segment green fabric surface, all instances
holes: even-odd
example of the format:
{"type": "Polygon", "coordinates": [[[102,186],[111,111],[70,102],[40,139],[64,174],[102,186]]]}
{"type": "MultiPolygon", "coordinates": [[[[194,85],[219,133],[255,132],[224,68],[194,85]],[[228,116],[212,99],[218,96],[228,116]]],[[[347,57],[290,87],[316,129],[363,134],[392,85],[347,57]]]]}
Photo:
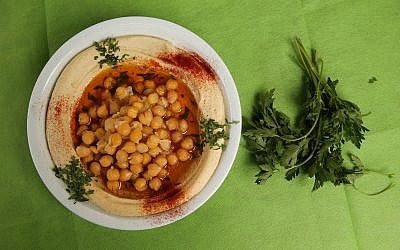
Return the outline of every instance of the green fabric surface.
{"type": "MultiPolygon", "coordinates": [[[[294,1],[119,1],[1,1],[2,11],[0,18],[0,47],[2,58],[0,62],[0,129],[1,133],[0,148],[0,249],[32,248],[36,249],[59,248],[65,249],[124,248],[141,248],[152,249],[165,248],[294,249],[400,249],[400,216],[398,212],[400,205],[400,186],[396,187],[378,196],[366,196],[349,187],[327,185],[317,192],[311,192],[313,180],[301,177],[292,182],[285,181],[281,172],[262,186],[253,184],[257,169],[242,140],[234,165],[225,182],[210,200],[193,214],[177,222],[164,227],[145,231],[121,231],[104,228],[90,223],[69,212],[48,192],[38,175],[31,159],[26,137],[26,120],[29,98],[37,77],[48,59],[67,39],[88,26],[110,18],[135,15],[156,17],[172,21],[190,29],[208,42],[222,58],[234,77],[241,101],[242,113],[246,115],[251,111],[255,93],[263,89],[276,88],[277,107],[294,117],[298,109],[302,73],[289,57],[294,54],[289,40],[296,35],[300,36],[308,48],[312,46],[317,48],[325,63],[325,74],[341,80],[338,90],[341,95],[357,103],[365,113],[371,111],[371,115],[365,117],[366,126],[371,129],[360,151],[348,145],[345,150],[356,152],[370,169],[400,173],[400,88],[399,84],[400,48],[400,4],[398,0],[316,1],[312,0],[294,1]],[[379,80],[371,85],[367,80],[375,75],[379,80]]],[[[364,186],[377,189],[384,180],[370,177],[364,186]]],[[[393,181],[399,183],[397,176],[393,181]]]]}

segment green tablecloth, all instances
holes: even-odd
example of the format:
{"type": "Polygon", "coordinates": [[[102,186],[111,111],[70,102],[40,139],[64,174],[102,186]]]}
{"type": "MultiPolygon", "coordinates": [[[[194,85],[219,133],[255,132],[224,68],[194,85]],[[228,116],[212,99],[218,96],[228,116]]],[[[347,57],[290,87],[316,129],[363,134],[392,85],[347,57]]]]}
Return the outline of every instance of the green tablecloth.
{"type": "MultiPolygon", "coordinates": [[[[284,181],[282,174],[275,176],[264,186],[253,185],[256,168],[242,142],[232,170],[222,186],[208,202],[193,214],[178,222],[161,228],[139,232],[113,230],[94,225],[74,215],[57,202],[47,190],[37,174],[29,153],[26,136],[26,117],[29,98],[37,76],[48,59],[62,43],[79,31],[100,21],[121,16],[151,16],[173,21],[188,28],[206,40],[222,57],[235,79],[241,101],[243,114],[250,114],[255,92],[268,88],[276,88],[278,107],[294,115],[301,85],[299,68],[289,59],[293,52],[289,39],[296,35],[301,36],[307,47],[315,46],[325,60],[325,72],[341,80],[340,94],[358,103],[364,112],[372,111],[372,115],[365,117],[366,125],[371,129],[361,151],[356,151],[370,168],[400,173],[400,113],[400,72],[400,1],[377,1],[369,0],[347,1],[213,1],[55,1],[36,0],[32,1],[2,1],[0,20],[0,114],[2,118],[0,125],[0,249],[25,248],[213,248],[322,249],[400,249],[400,186],[395,187],[382,195],[370,197],[356,192],[350,187],[335,187],[327,185],[317,192],[311,193],[312,180],[299,178],[292,183],[284,181]],[[367,80],[375,75],[379,81],[371,85],[367,80]]],[[[371,179],[367,185],[373,185],[376,181],[371,179]]]]}

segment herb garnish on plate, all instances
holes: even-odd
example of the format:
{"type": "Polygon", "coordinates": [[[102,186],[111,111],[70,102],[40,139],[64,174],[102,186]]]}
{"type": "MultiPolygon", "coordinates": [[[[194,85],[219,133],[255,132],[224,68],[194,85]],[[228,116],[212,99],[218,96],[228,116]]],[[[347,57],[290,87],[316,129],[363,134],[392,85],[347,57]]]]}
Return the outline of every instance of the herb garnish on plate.
{"type": "Polygon", "coordinates": [[[299,173],[304,173],[315,180],[313,190],[320,188],[326,182],[331,182],[335,185],[344,184],[350,184],[352,180],[349,176],[362,173],[362,169],[348,169],[343,165],[342,148],[344,143],[351,142],[359,149],[364,138],[364,133],[369,130],[363,125],[362,116],[359,107],[355,104],[338,96],[336,89],[338,81],[323,77],[322,73],[323,65],[322,60],[318,59],[315,49],[311,51],[311,56],[307,53],[300,39],[296,38],[294,44],[297,54],[298,63],[305,74],[305,97],[304,108],[300,116],[300,120],[296,126],[291,125],[288,116],[274,108],[274,89],[258,95],[251,120],[248,121],[251,127],[244,134],[250,151],[254,152],[260,171],[257,175],[256,183],[263,183],[282,166],[286,171],[286,180],[293,180],[299,173]]]}
{"type": "Polygon", "coordinates": [[[87,190],[86,187],[90,185],[91,179],[91,175],[85,171],[84,167],[80,164],[80,160],[73,156],[72,157],[68,164],[63,167],[62,166],[58,167],[56,165],[53,169],[54,173],[55,171],[55,176],[61,179],[67,186],[66,190],[70,195],[69,199],[73,199],[74,203],[79,202],[88,201],[88,196],[94,192],[93,190],[87,190]]]}
{"type": "Polygon", "coordinates": [[[98,62],[98,63],[102,69],[104,63],[110,66],[114,66],[123,61],[126,60],[129,55],[128,54],[124,54],[120,56],[116,54],[120,49],[119,45],[118,44],[118,40],[114,38],[106,38],[106,39],[99,42],[94,42],[94,45],[99,53],[99,56],[95,56],[93,60],[98,60],[100,55],[100,57],[102,57],[98,62]]]}
{"type": "Polygon", "coordinates": [[[208,144],[211,149],[216,150],[221,149],[225,149],[225,142],[221,142],[222,139],[225,140],[229,139],[227,128],[231,127],[230,126],[230,125],[238,123],[238,121],[234,121],[230,122],[226,121],[223,125],[217,122],[213,119],[205,118],[200,121],[200,131],[201,129],[200,138],[200,143],[199,148],[203,148],[208,144]]]}

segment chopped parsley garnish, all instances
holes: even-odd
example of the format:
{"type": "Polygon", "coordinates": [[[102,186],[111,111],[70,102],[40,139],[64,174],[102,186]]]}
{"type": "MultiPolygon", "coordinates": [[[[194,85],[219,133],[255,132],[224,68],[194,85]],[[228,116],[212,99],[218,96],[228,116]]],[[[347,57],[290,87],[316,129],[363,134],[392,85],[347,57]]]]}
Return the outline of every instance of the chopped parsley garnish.
{"type": "Polygon", "coordinates": [[[117,52],[120,51],[120,46],[119,48],[118,41],[114,38],[106,38],[105,40],[98,42],[94,42],[95,49],[99,52],[99,56],[95,56],[93,60],[98,60],[100,56],[100,60],[97,62],[100,66],[101,69],[105,63],[106,64],[110,66],[114,66],[123,61],[126,60],[129,55],[128,54],[124,54],[121,56],[117,55],[117,52]]]}
{"type": "Polygon", "coordinates": [[[216,150],[221,149],[225,149],[225,141],[221,142],[221,140],[225,140],[229,139],[227,128],[231,127],[230,126],[230,125],[238,123],[237,121],[227,122],[226,120],[225,124],[220,124],[213,119],[203,119],[200,123],[200,131],[201,129],[200,137],[200,141],[199,146],[201,149],[208,144],[211,149],[216,150]]]}
{"type": "Polygon", "coordinates": [[[58,167],[56,165],[53,169],[56,177],[61,179],[67,186],[66,191],[70,194],[69,199],[73,199],[74,203],[79,202],[88,201],[88,196],[94,192],[93,190],[87,190],[86,187],[90,185],[91,179],[91,175],[87,172],[86,172],[84,168],[80,163],[79,159],[72,156],[68,164],[63,167],[62,166],[58,167]]]}

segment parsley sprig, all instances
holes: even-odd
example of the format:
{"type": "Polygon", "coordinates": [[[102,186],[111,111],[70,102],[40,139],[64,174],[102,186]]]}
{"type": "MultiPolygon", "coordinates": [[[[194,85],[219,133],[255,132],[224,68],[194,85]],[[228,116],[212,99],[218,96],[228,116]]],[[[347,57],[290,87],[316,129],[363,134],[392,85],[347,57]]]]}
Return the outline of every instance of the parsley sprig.
{"type": "Polygon", "coordinates": [[[74,203],[79,202],[88,201],[88,196],[94,192],[93,190],[87,190],[85,186],[90,186],[91,178],[90,174],[86,172],[82,165],[81,167],[80,161],[76,157],[72,156],[68,164],[63,167],[59,167],[55,166],[53,169],[56,177],[61,179],[67,186],[66,191],[70,194],[69,199],[73,199],[74,203]]]}
{"type": "Polygon", "coordinates": [[[99,57],[103,57],[98,61],[101,69],[105,63],[106,64],[110,66],[118,65],[117,64],[126,60],[129,55],[128,54],[124,54],[120,56],[116,54],[120,49],[118,42],[119,41],[114,38],[106,38],[106,39],[99,42],[94,42],[94,45],[96,49],[99,53],[99,55],[94,57],[94,61],[95,60],[99,59],[99,57]]]}
{"type": "Polygon", "coordinates": [[[260,171],[257,175],[256,183],[263,183],[282,166],[286,171],[286,179],[291,180],[301,173],[305,173],[314,180],[313,190],[317,190],[326,182],[331,182],[335,185],[351,183],[350,174],[359,174],[361,170],[349,169],[343,166],[342,147],[344,143],[351,142],[359,149],[364,138],[364,133],[369,130],[363,125],[362,115],[358,106],[350,101],[340,98],[335,90],[339,80],[332,81],[329,77],[325,78],[322,74],[323,62],[318,58],[315,50],[311,50],[311,57],[307,52],[299,38],[295,38],[294,45],[297,55],[298,63],[305,75],[305,100],[298,124],[292,126],[288,117],[274,107],[273,89],[260,94],[257,99],[252,116],[248,122],[251,127],[243,134],[247,140],[249,150],[253,152],[259,167],[260,171]]]}

